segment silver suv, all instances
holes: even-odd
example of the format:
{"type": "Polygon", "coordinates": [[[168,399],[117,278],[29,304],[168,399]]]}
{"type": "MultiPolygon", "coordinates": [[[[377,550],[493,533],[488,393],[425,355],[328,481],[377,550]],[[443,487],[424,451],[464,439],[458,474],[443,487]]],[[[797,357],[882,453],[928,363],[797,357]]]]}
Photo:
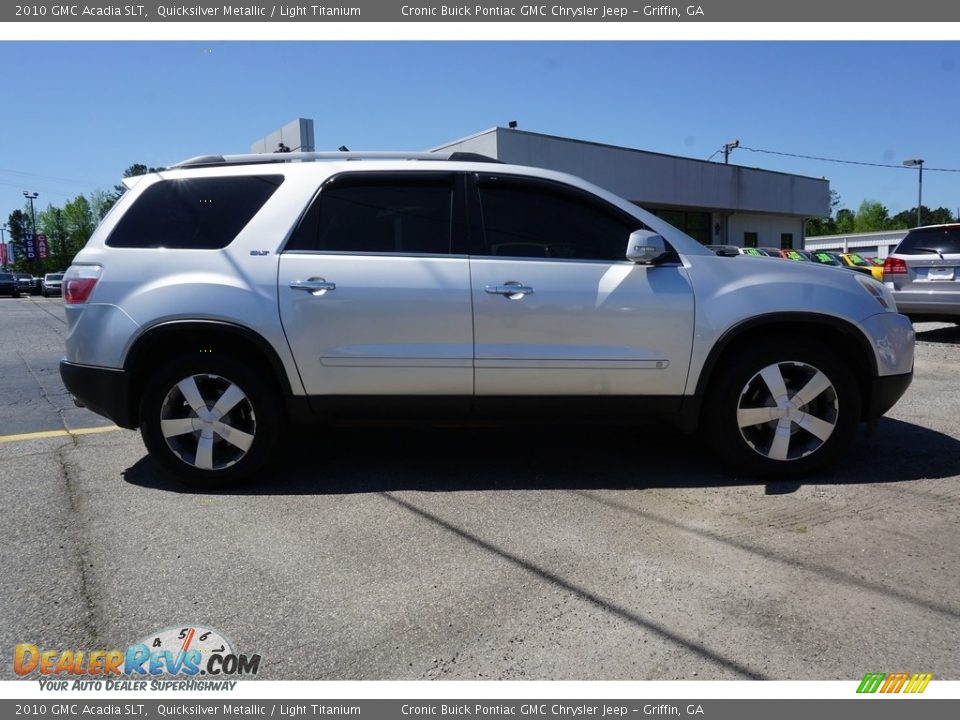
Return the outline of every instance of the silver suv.
{"type": "Polygon", "coordinates": [[[904,237],[893,252],[884,260],[883,281],[892,292],[902,313],[917,321],[933,320],[960,323],[960,223],[914,228],[904,237]]]}
{"type": "Polygon", "coordinates": [[[851,443],[857,423],[877,419],[897,401],[913,378],[913,329],[881,282],[845,271],[760,257],[720,258],[678,230],[632,204],[573,176],[458,154],[291,153],[283,155],[205,156],[139,179],[104,220],[63,278],[68,329],[62,379],[78,401],[126,428],[139,427],[148,450],[169,472],[203,487],[223,487],[260,472],[289,422],[403,419],[562,422],[586,420],[670,423],[684,431],[700,430],[725,460],[755,476],[797,476],[819,469],[851,443]]]}

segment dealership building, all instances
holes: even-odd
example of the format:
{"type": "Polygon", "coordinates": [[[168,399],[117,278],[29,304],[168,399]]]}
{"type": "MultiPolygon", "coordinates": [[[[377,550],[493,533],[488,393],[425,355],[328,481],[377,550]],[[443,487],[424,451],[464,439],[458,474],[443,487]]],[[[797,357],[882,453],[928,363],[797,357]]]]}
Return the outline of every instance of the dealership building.
{"type": "MultiPolygon", "coordinates": [[[[569,173],[583,178],[618,195],[655,214],[705,244],[723,244],[803,248],[805,219],[829,216],[829,184],[827,180],[701,160],[536,133],[514,128],[496,127],[434,147],[434,151],[479,153],[507,163],[533,166],[569,173]]],[[[299,118],[252,144],[251,152],[271,152],[279,149],[311,151],[315,149],[313,120],[299,118]]]]}
{"type": "Polygon", "coordinates": [[[829,184],[827,180],[701,160],[536,133],[510,128],[497,127],[436,147],[431,150],[475,152],[509,163],[535,166],[570,173],[611,191],[656,214],[704,244],[728,244],[746,246],[803,247],[805,218],[829,216],[829,184]]]}

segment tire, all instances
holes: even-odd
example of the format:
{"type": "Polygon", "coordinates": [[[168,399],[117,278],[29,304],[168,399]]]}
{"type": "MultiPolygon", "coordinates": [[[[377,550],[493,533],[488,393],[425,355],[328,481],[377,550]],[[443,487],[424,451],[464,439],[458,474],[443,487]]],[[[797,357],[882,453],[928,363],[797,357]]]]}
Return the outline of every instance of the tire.
{"type": "Polygon", "coordinates": [[[236,486],[255,477],[268,461],[281,434],[284,419],[277,390],[249,367],[227,356],[182,356],[162,368],[145,388],[140,405],[140,430],[148,451],[166,471],[188,485],[204,489],[220,489],[236,486]],[[222,401],[227,407],[217,408],[222,401]],[[203,405],[199,413],[195,408],[203,405]]]}
{"type": "Polygon", "coordinates": [[[44,298],[48,298],[49,296],[49,295],[46,291],[42,291],[42,295],[44,298]]]}
{"type": "Polygon", "coordinates": [[[861,417],[861,395],[859,385],[850,368],[834,351],[816,341],[785,338],[772,338],[757,346],[737,353],[713,380],[712,390],[707,397],[703,429],[718,454],[729,464],[754,476],[769,478],[796,478],[813,473],[830,463],[850,445],[861,417]]]}

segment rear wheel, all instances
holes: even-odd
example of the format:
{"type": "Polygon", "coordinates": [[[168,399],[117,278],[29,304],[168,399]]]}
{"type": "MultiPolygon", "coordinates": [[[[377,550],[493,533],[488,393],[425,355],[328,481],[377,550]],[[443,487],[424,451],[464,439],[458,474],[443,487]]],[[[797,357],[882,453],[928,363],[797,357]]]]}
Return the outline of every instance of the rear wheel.
{"type": "Polygon", "coordinates": [[[160,371],[144,390],[140,411],[141,433],[150,454],[169,472],[188,484],[209,489],[224,488],[249,480],[259,472],[268,460],[277,440],[282,419],[278,398],[273,388],[245,366],[227,357],[212,355],[205,357],[186,357],[178,359],[160,371]]]}
{"type": "Polygon", "coordinates": [[[858,383],[846,363],[830,349],[818,343],[781,339],[743,352],[733,359],[715,380],[714,389],[708,396],[704,428],[718,453],[731,464],[754,475],[769,477],[796,477],[814,472],[833,460],[850,444],[860,418],[861,400],[858,383]]]}

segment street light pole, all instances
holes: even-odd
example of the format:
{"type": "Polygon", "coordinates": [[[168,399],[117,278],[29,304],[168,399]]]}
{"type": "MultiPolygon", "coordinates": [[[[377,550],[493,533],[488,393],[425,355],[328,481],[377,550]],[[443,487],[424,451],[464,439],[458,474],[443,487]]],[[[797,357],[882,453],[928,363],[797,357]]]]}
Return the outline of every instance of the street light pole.
{"type": "Polygon", "coordinates": [[[922,175],[924,160],[922,159],[911,159],[903,161],[903,165],[907,167],[918,167],[919,171],[918,178],[918,195],[917,218],[917,227],[921,225],[922,190],[922,175]]]}
{"type": "MultiPolygon", "coordinates": [[[[37,239],[36,223],[33,200],[38,198],[38,192],[33,192],[23,191],[24,197],[28,200],[30,208],[33,239],[35,256],[36,256],[37,239]]],[[[31,273],[35,268],[35,257],[30,260],[31,273]]]]}

